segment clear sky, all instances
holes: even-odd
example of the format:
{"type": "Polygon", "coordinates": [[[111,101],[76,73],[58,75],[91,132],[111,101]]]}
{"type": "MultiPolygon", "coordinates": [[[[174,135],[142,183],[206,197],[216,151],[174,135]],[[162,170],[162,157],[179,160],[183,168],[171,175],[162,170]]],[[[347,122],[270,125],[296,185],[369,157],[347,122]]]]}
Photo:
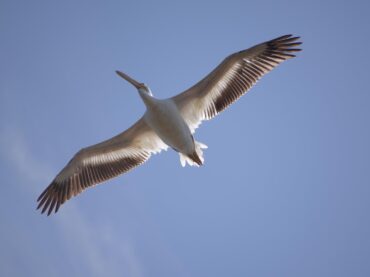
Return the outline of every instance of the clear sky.
{"type": "Polygon", "coordinates": [[[0,1],[0,276],[193,276],[370,276],[370,200],[370,156],[369,25],[369,1],[137,1],[0,1]],[[150,86],[155,96],[163,98],[179,93],[199,80],[228,55],[256,44],[289,33],[303,37],[303,51],[264,77],[251,91],[218,117],[202,125],[195,137],[209,146],[205,153],[205,165],[200,168],[180,167],[178,154],[171,150],[152,157],[146,164],[124,175],[89,190],[63,205],[57,215],[47,217],[35,210],[37,197],[79,148],[108,138],[127,128],[143,114],[145,108],[135,89],[113,72],[118,68],[150,86]]]}

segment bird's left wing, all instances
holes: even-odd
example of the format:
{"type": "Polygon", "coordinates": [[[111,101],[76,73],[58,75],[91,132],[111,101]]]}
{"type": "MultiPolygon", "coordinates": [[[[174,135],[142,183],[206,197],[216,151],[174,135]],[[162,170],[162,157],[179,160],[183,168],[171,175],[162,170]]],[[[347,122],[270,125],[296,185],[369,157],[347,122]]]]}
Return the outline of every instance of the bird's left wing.
{"type": "Polygon", "coordinates": [[[282,62],[296,56],[291,53],[302,50],[297,48],[301,43],[297,41],[300,37],[294,37],[291,35],[286,35],[257,45],[248,49],[233,54],[227,57],[224,61],[202,80],[189,89],[179,94],[172,98],[193,133],[202,121],[211,119],[235,101],[245,93],[264,75],[270,71],[282,62]]]}
{"type": "Polygon", "coordinates": [[[92,146],[82,149],[78,152],[55,178],[52,182],[42,193],[38,199],[38,209],[42,207],[42,214],[47,210],[48,216],[53,210],[57,212],[61,204],[80,193],[85,189],[92,186],[124,173],[148,160],[152,153],[157,153],[162,150],[166,150],[167,146],[146,123],[142,117],[141,119],[128,129],[122,133],[108,140],[92,146]]]}

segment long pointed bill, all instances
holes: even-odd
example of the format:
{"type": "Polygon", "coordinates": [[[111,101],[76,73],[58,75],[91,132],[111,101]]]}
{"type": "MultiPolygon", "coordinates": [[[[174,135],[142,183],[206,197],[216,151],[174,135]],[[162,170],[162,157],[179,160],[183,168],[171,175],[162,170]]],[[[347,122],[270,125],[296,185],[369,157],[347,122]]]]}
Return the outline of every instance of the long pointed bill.
{"type": "Polygon", "coordinates": [[[120,71],[117,70],[116,73],[121,77],[130,83],[138,89],[142,86],[142,84],[133,79],[124,73],[120,71]]]}

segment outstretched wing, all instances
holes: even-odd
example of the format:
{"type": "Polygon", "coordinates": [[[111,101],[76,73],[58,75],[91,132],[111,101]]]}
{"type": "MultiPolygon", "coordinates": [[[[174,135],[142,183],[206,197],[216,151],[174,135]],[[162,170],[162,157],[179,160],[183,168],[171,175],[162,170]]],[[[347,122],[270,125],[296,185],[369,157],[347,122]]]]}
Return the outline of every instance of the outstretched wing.
{"type": "Polygon", "coordinates": [[[42,208],[42,214],[48,209],[48,216],[53,210],[57,212],[61,204],[80,193],[85,189],[124,173],[148,160],[152,153],[157,153],[168,148],[167,146],[146,123],[142,117],[138,122],[122,133],[110,139],[100,143],[83,149],[78,152],[55,178],[52,182],[42,193],[37,200],[39,203],[37,209],[42,208]]]}
{"type": "Polygon", "coordinates": [[[251,48],[233,54],[229,56],[207,76],[191,88],[172,98],[178,107],[183,117],[193,133],[203,120],[209,120],[218,114],[244,94],[264,75],[270,71],[282,62],[296,56],[292,53],[302,50],[294,47],[301,45],[301,42],[296,41],[300,38],[290,35],[286,35],[257,45],[251,48]]]}

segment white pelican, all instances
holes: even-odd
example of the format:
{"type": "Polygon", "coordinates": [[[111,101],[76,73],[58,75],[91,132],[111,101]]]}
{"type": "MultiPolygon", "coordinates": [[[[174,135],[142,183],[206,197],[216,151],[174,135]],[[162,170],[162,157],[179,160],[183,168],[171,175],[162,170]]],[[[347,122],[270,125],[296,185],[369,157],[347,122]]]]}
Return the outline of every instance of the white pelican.
{"type": "Polygon", "coordinates": [[[301,43],[296,40],[300,39],[291,35],[285,35],[275,39],[259,44],[251,48],[230,55],[207,76],[191,88],[169,99],[160,99],[154,98],[150,89],[147,85],[138,82],[120,71],[115,72],[136,87],[146,107],[146,112],[133,126],[115,137],[92,146],[81,149],[69,162],[42,193],[37,200],[39,203],[37,209],[42,208],[42,214],[47,210],[48,216],[53,210],[57,212],[61,204],[80,193],[85,189],[124,173],[148,160],[151,154],[157,153],[170,147],[179,152],[181,165],[201,166],[204,162],[203,151],[207,146],[194,140],[193,134],[202,121],[211,119],[235,101],[245,93],[265,74],[285,60],[296,56],[291,53],[302,50],[297,48],[301,43]]]}

